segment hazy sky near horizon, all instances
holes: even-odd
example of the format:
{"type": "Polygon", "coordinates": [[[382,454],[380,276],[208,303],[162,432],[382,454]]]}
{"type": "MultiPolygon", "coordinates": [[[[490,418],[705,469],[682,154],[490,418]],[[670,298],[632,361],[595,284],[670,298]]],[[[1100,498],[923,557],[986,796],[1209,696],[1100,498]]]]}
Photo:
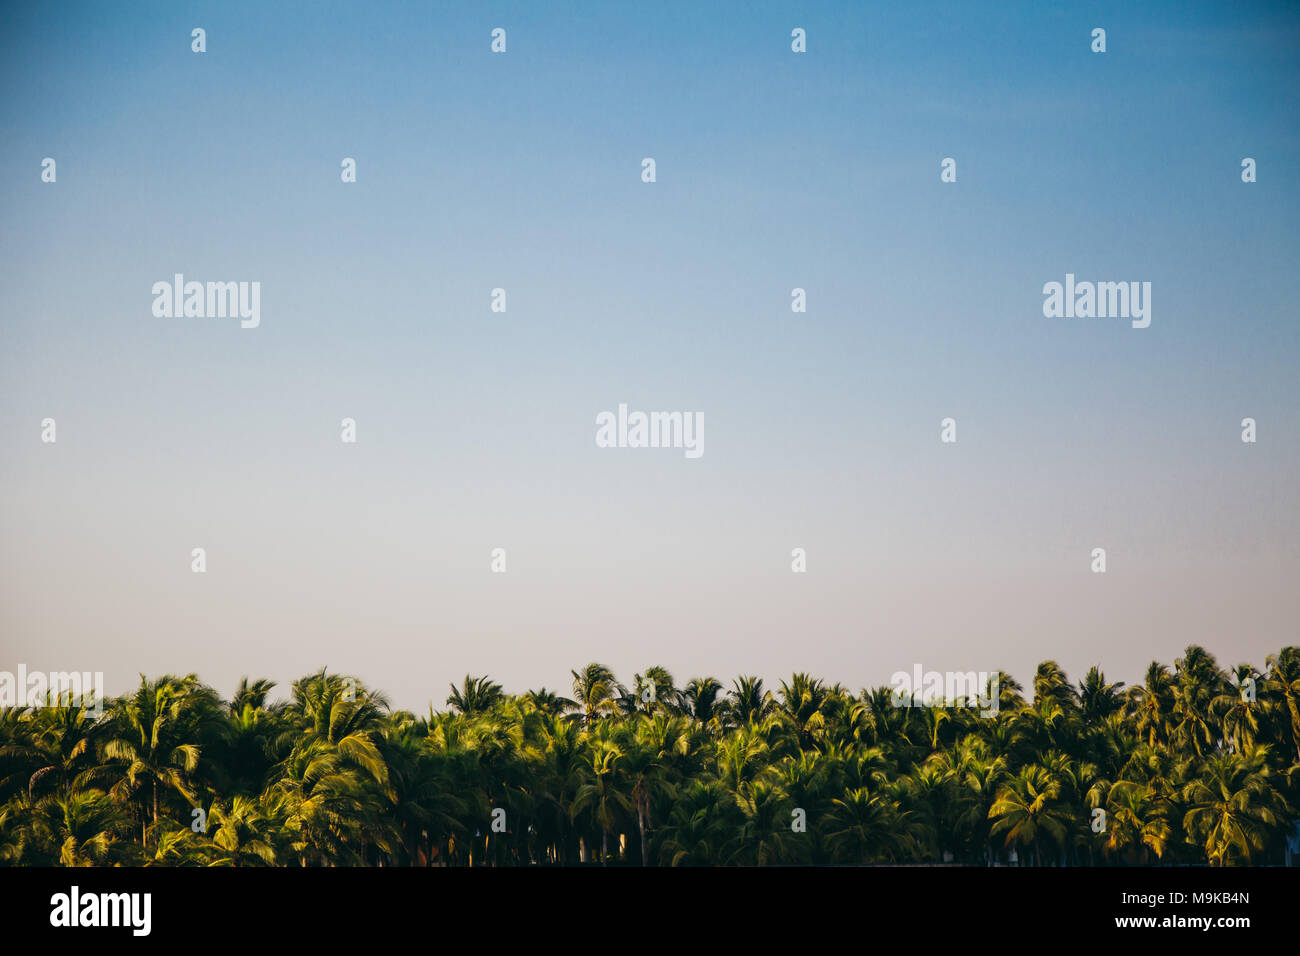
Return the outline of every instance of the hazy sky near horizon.
{"type": "Polygon", "coordinates": [[[103,671],[112,694],[146,674],[195,672],[228,695],[243,674],[287,682],[324,665],[381,687],[402,708],[442,707],[448,683],[486,672],[510,690],[569,688],[569,671],[597,659],[623,678],[660,663],[679,679],[808,671],[854,689],[887,683],[895,670],[1007,670],[1027,685],[1039,660],[1056,659],[1076,681],[1092,663],[1125,682],[1200,642],[1228,667],[1300,642],[1300,314],[1300,11],[1282,4],[773,4],[255,4],[71,4],[0,9],[0,670],[103,671]],[[595,416],[618,407],[703,413],[705,452],[595,447],[595,416]],[[154,317],[152,285],[179,272],[191,280],[261,282],[261,321],[154,317]],[[1114,318],[1044,318],[1042,286],[1065,278],[1152,283],[1150,328],[1114,318]],[[489,52],[492,28],[507,29],[507,53],[489,52]],[[940,183],[942,158],[957,159],[957,183],[940,183]],[[957,443],[940,443],[942,418],[957,419],[957,443]],[[357,159],[357,183],[340,182],[342,158],[357,159]],[[1090,572],[1092,548],[1107,549],[1107,573],[1090,572]],[[790,572],[794,547],[807,549],[808,573],[790,572]],[[807,313],[791,313],[792,288],[807,289],[807,313]],[[207,53],[191,53],[191,28],[206,29],[207,53]],[[807,54],[790,51],[792,28],[807,30],[807,54]],[[1257,160],[1258,182],[1241,182],[1242,157],[1257,160]],[[192,548],[206,548],[207,573],[191,573],[192,548]],[[489,310],[494,287],[507,289],[508,312],[489,310]],[[57,160],[57,183],[40,181],[42,158],[57,160]],[[1258,442],[1241,442],[1242,418],[1257,420],[1258,442]],[[1089,51],[1096,26],[1107,29],[1107,53],[1089,51]],[[657,182],[641,182],[642,157],[656,159],[657,182]],[[507,549],[508,572],[489,571],[496,547],[507,549]],[[357,420],[357,443],[339,441],[346,417],[357,420]],[[57,443],[40,441],[45,417],[57,420],[57,443]]]}

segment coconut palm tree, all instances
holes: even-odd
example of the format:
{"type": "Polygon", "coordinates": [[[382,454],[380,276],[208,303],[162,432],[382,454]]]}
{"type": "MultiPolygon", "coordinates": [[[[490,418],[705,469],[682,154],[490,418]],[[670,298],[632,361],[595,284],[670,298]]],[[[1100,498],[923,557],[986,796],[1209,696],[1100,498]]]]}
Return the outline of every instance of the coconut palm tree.
{"type": "Polygon", "coordinates": [[[1159,792],[1148,784],[1129,780],[1119,780],[1110,787],[1105,808],[1107,812],[1103,851],[1107,856],[1118,857],[1137,852],[1149,863],[1152,856],[1159,859],[1164,856],[1173,832],[1168,819],[1170,804],[1159,792]]]}
{"type": "Polygon", "coordinates": [[[574,701],[541,687],[539,690],[527,692],[523,697],[530,705],[543,713],[552,716],[562,715],[574,709],[576,705],[574,701]]]}
{"type": "Polygon", "coordinates": [[[20,858],[14,861],[31,865],[77,867],[119,865],[145,862],[140,848],[131,842],[132,820],[123,810],[121,803],[99,788],[87,788],[64,794],[49,795],[29,805],[29,811],[19,823],[20,858]]]}
{"type": "Polygon", "coordinates": [[[1280,700],[1287,717],[1286,721],[1297,756],[1297,761],[1300,761],[1300,647],[1288,646],[1275,655],[1270,655],[1266,658],[1267,678],[1263,687],[1269,694],[1274,695],[1280,700]]]}
{"type": "Polygon", "coordinates": [[[703,677],[690,680],[681,693],[683,709],[696,720],[703,724],[707,724],[720,714],[719,696],[722,691],[722,685],[713,677],[703,677]]]}
{"type": "Polygon", "coordinates": [[[192,777],[198,767],[201,749],[195,741],[205,723],[216,720],[221,708],[216,696],[192,674],[182,678],[167,676],[151,682],[141,675],[141,684],[132,695],[114,701],[108,714],[101,754],[106,762],[89,774],[93,779],[110,778],[114,781],[108,793],[115,799],[134,803],[139,814],[142,846],[145,842],[147,825],[159,823],[161,807],[171,793],[180,795],[192,807],[198,800],[192,777]]]}
{"type": "Polygon", "coordinates": [[[781,708],[798,733],[801,745],[810,746],[815,735],[826,727],[826,717],[821,710],[831,696],[829,690],[821,679],[813,678],[804,673],[795,673],[789,683],[782,681],[779,695],[781,708]]]}
{"type": "Polygon", "coordinates": [[[1087,725],[1096,725],[1111,715],[1122,711],[1124,707],[1124,699],[1120,691],[1125,686],[1123,682],[1108,683],[1099,667],[1092,666],[1079,686],[1078,697],[1084,721],[1087,725]]]}
{"type": "Polygon", "coordinates": [[[993,835],[1004,834],[1007,847],[1031,850],[1035,865],[1041,865],[1043,844],[1047,843],[1059,848],[1063,847],[1071,822],[1069,810],[1061,801],[1061,783],[1042,766],[1028,765],[1021,768],[1001,789],[989,811],[989,818],[994,821],[991,831],[993,835]]]}
{"type": "Polygon", "coordinates": [[[805,863],[811,861],[814,842],[805,830],[795,831],[792,813],[805,808],[797,807],[778,781],[760,779],[745,785],[735,798],[744,818],[735,852],[725,862],[753,865],[788,864],[805,863]]]}
{"type": "Polygon", "coordinates": [[[467,674],[460,689],[451,684],[451,692],[446,701],[447,705],[458,712],[471,716],[487,712],[503,700],[502,687],[486,676],[476,678],[467,674]]]}
{"type": "Polygon", "coordinates": [[[953,766],[957,781],[962,788],[964,799],[957,798],[964,811],[957,817],[957,825],[969,831],[971,846],[976,849],[985,865],[993,865],[995,854],[992,837],[991,810],[1008,777],[1004,756],[992,756],[987,745],[975,737],[962,742],[953,766]]]}
{"type": "Polygon", "coordinates": [[[1044,702],[1049,702],[1066,715],[1072,715],[1079,707],[1079,696],[1058,664],[1051,660],[1040,663],[1036,671],[1033,682],[1034,695],[1033,706],[1039,709],[1044,702]]]}
{"type": "Polygon", "coordinates": [[[0,793],[9,793],[25,788],[29,797],[34,800],[42,795],[78,786],[90,778],[77,779],[94,767],[94,743],[97,734],[102,737],[102,724],[85,701],[66,699],[62,706],[14,709],[15,728],[21,727],[21,732],[8,735],[9,742],[0,744],[0,766],[10,768],[0,783],[0,793]]]}
{"type": "Polygon", "coordinates": [[[682,704],[681,692],[676,688],[672,674],[664,667],[658,665],[648,668],[644,674],[635,674],[632,703],[635,710],[646,713],[652,713],[662,711],[678,713],[682,704]]]}
{"type": "Polygon", "coordinates": [[[871,792],[866,786],[847,790],[843,796],[835,799],[827,826],[827,843],[835,861],[845,863],[897,862],[908,857],[912,848],[911,839],[902,826],[899,808],[885,791],[871,792]]]}
{"type": "Polygon", "coordinates": [[[607,865],[609,857],[608,836],[616,828],[619,814],[632,811],[633,803],[619,766],[623,756],[612,731],[606,725],[598,725],[590,742],[590,764],[586,781],[577,788],[571,807],[571,814],[574,818],[586,811],[590,810],[600,830],[602,865],[607,865]]]}
{"type": "Polygon", "coordinates": [[[732,726],[762,721],[771,715],[776,707],[776,702],[770,692],[765,690],[761,678],[750,676],[742,676],[735,679],[723,705],[726,718],[732,726]]]}
{"type": "Polygon", "coordinates": [[[735,858],[739,848],[745,818],[732,793],[718,780],[693,780],[683,789],[673,803],[660,852],[662,861],[674,866],[715,865],[735,858]]]}
{"type": "Polygon", "coordinates": [[[229,804],[214,804],[207,816],[207,831],[214,849],[211,866],[274,866],[278,861],[277,843],[285,815],[285,805],[283,800],[235,796],[229,804]]]}
{"type": "Polygon", "coordinates": [[[1139,733],[1146,739],[1149,746],[1153,747],[1169,739],[1174,705],[1174,681],[1166,665],[1154,661],[1148,666],[1143,686],[1132,688],[1129,699],[1129,705],[1136,714],[1139,733]]]}
{"type": "Polygon", "coordinates": [[[1190,747],[1199,758],[1215,747],[1218,735],[1212,723],[1211,703],[1225,692],[1226,680],[1218,668],[1214,658],[1202,646],[1188,646],[1184,657],[1175,661],[1173,728],[1171,738],[1175,745],[1185,748],[1190,747]]]}
{"type": "Polygon", "coordinates": [[[591,663],[580,671],[571,671],[573,682],[573,696],[584,720],[591,721],[598,717],[618,713],[618,700],[629,696],[625,688],[617,682],[612,671],[600,663],[591,663]]]}
{"type": "Polygon", "coordinates": [[[1264,711],[1263,705],[1258,702],[1256,689],[1260,675],[1248,664],[1240,664],[1232,670],[1228,684],[1224,686],[1223,691],[1210,702],[1209,711],[1212,721],[1222,728],[1221,736],[1227,740],[1232,750],[1241,752],[1253,745],[1261,729],[1260,724],[1264,711]]]}
{"type": "Polygon", "coordinates": [[[1285,819],[1288,808],[1270,782],[1266,758],[1268,749],[1262,745],[1240,754],[1217,754],[1205,761],[1203,773],[1185,786],[1182,796],[1189,806],[1182,822],[1190,840],[1200,840],[1210,865],[1221,866],[1234,861],[1248,863],[1267,847],[1270,837],[1276,837],[1285,819]]]}
{"type": "Polygon", "coordinates": [[[673,755],[686,747],[685,723],[679,718],[659,714],[652,718],[644,716],[619,728],[616,733],[619,767],[623,778],[631,782],[630,800],[636,814],[642,865],[649,866],[650,852],[647,828],[653,825],[652,807],[656,797],[673,790],[673,755]]]}
{"type": "Polygon", "coordinates": [[[263,678],[250,681],[249,677],[243,677],[235,693],[227,705],[228,712],[232,715],[237,715],[250,707],[255,710],[269,710],[273,712],[284,708],[284,703],[276,704],[268,708],[267,698],[276,685],[274,681],[263,678]]]}

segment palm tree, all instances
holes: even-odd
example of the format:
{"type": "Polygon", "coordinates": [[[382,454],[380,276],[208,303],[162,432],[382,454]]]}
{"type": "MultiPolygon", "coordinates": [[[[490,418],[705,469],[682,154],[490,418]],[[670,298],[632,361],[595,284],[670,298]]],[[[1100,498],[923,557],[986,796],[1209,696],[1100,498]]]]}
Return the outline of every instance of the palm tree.
{"type": "Polygon", "coordinates": [[[434,847],[441,844],[446,836],[463,829],[466,818],[472,816],[469,802],[461,796],[455,762],[429,745],[427,730],[412,720],[384,727],[379,745],[383,762],[388,772],[388,795],[391,805],[385,811],[399,837],[400,859],[393,861],[411,865],[429,865],[435,854],[434,847]]]}
{"type": "Polygon", "coordinates": [[[722,685],[713,677],[703,677],[690,680],[682,692],[683,703],[686,710],[695,720],[707,725],[716,715],[718,708],[718,697],[722,690],[722,685]]]}
{"type": "Polygon", "coordinates": [[[672,756],[676,753],[684,751],[686,745],[685,724],[678,718],[660,715],[653,718],[643,717],[620,728],[617,734],[619,769],[624,777],[632,782],[631,802],[636,814],[643,867],[649,865],[649,848],[647,828],[653,825],[652,806],[655,798],[662,793],[671,793],[672,756]]]}
{"type": "Polygon", "coordinates": [[[782,709],[795,728],[803,745],[810,745],[815,734],[825,728],[826,721],[822,709],[831,696],[823,681],[803,673],[795,673],[788,684],[783,681],[779,693],[782,709]]]}
{"type": "Polygon", "coordinates": [[[1104,674],[1097,666],[1093,666],[1087,673],[1084,680],[1080,683],[1078,696],[1085,724],[1096,725],[1111,715],[1123,710],[1124,702],[1120,689],[1125,686],[1123,682],[1113,683],[1106,682],[1104,674]]]}
{"type": "Polygon", "coordinates": [[[455,686],[451,685],[451,693],[446,700],[447,705],[458,712],[471,716],[487,712],[503,700],[502,687],[485,676],[475,678],[468,674],[464,678],[462,688],[458,690],[455,686]]]}
{"type": "Polygon", "coordinates": [[[288,733],[282,706],[266,708],[264,694],[243,693],[243,686],[231,703],[220,740],[208,751],[220,771],[218,792],[249,794],[262,792],[271,781],[273,769],[286,755],[294,735],[288,733]]]}
{"type": "Polygon", "coordinates": [[[1227,739],[1235,752],[1240,752],[1251,747],[1260,731],[1260,721],[1264,708],[1246,692],[1260,675],[1249,664],[1242,664],[1233,669],[1230,678],[1230,685],[1226,685],[1221,693],[1210,702],[1209,713],[1222,728],[1222,736],[1227,739]]]}
{"type": "Polygon", "coordinates": [[[764,690],[761,678],[750,676],[742,676],[735,679],[725,701],[725,712],[732,724],[736,725],[762,721],[773,713],[776,707],[776,703],[770,692],[764,690]]]}
{"type": "Polygon", "coordinates": [[[636,700],[632,701],[635,708],[647,713],[651,713],[660,710],[677,711],[681,705],[681,692],[676,689],[672,675],[666,668],[657,665],[648,668],[644,674],[635,674],[633,694],[636,700]]]}
{"type": "Polygon", "coordinates": [[[911,848],[909,837],[900,825],[900,814],[897,807],[884,792],[872,792],[865,786],[846,791],[843,797],[835,798],[828,825],[827,842],[835,861],[849,863],[896,862],[907,857],[911,848]]]}
{"type": "Polygon", "coordinates": [[[1136,713],[1139,733],[1146,738],[1148,745],[1152,747],[1169,739],[1174,701],[1174,686],[1173,679],[1165,665],[1153,661],[1147,668],[1144,684],[1131,690],[1129,703],[1136,713]]]}
{"type": "Polygon", "coordinates": [[[1032,849],[1034,864],[1041,865],[1041,849],[1044,838],[1058,847],[1062,847],[1070,827],[1070,820],[1067,809],[1060,802],[1061,784],[1044,768],[1036,764],[1023,767],[1003,786],[989,811],[989,818],[995,821],[991,830],[992,834],[1005,834],[1006,845],[1032,849]]]}
{"type": "Polygon", "coordinates": [[[1174,688],[1174,725],[1172,736],[1174,743],[1184,747],[1189,743],[1198,758],[1210,750],[1217,740],[1217,734],[1211,724],[1210,704],[1224,692],[1226,680],[1218,669],[1214,658],[1202,646],[1188,646],[1184,657],[1175,661],[1176,670],[1174,688]]]}
{"type": "Polygon", "coordinates": [[[543,687],[539,690],[526,692],[523,699],[536,709],[550,716],[555,716],[564,714],[576,707],[575,702],[543,687]]]}
{"type": "Polygon", "coordinates": [[[102,866],[143,862],[138,848],[129,841],[132,820],[123,813],[120,803],[100,789],[90,788],[45,797],[33,804],[20,827],[19,842],[24,858],[14,862],[71,867],[102,866]]]}
{"type": "Polygon", "coordinates": [[[1300,647],[1288,646],[1275,655],[1269,655],[1266,659],[1267,677],[1263,689],[1280,698],[1289,719],[1287,722],[1297,755],[1297,760],[1300,761],[1300,647]]]}
{"type": "Polygon", "coordinates": [[[159,823],[161,801],[169,793],[179,793],[192,807],[198,800],[190,777],[198,767],[200,747],[191,741],[198,735],[200,725],[213,718],[220,708],[215,695],[199,683],[196,674],[183,678],[163,677],[151,682],[141,675],[141,684],[131,696],[115,701],[109,713],[102,753],[108,764],[92,772],[93,777],[110,774],[117,779],[108,793],[116,799],[135,802],[140,810],[142,846],[145,841],[148,822],[159,823]]]}
{"type": "MultiPolygon", "coordinates": [[[[250,707],[254,710],[262,710],[267,709],[266,701],[272,689],[276,686],[274,681],[267,679],[259,679],[251,681],[245,676],[240,682],[235,694],[228,704],[228,712],[232,715],[237,715],[250,707]]],[[[270,708],[274,711],[283,708],[283,703],[270,708]]]]}
{"type": "Polygon", "coordinates": [[[1149,863],[1152,853],[1158,859],[1164,856],[1173,832],[1168,820],[1169,802],[1148,784],[1122,779],[1111,786],[1107,800],[1107,815],[1103,850],[1109,856],[1120,856],[1133,851],[1141,851],[1149,863]]]}
{"type": "Polygon", "coordinates": [[[718,780],[693,780],[673,802],[661,850],[661,858],[673,866],[714,865],[734,858],[738,849],[743,827],[744,816],[732,793],[718,780]]]}
{"type": "Polygon", "coordinates": [[[600,716],[616,713],[618,708],[617,699],[628,696],[625,688],[618,684],[611,670],[603,665],[596,663],[590,663],[581,671],[572,671],[574,699],[581,710],[583,719],[590,721],[600,716]]]}
{"type": "Polygon", "coordinates": [[[958,825],[969,830],[972,847],[977,847],[986,864],[991,865],[995,856],[992,840],[991,810],[1007,778],[1005,759],[1001,756],[991,756],[986,745],[975,739],[962,742],[959,759],[953,766],[965,797],[959,801],[964,810],[958,817],[958,825]]]}
{"type": "Polygon", "coordinates": [[[1241,754],[1216,754],[1205,762],[1203,774],[1183,788],[1183,797],[1189,806],[1182,822],[1190,838],[1201,841],[1207,858],[1212,866],[1222,866],[1231,861],[1251,862],[1253,853],[1266,849],[1270,836],[1275,836],[1285,820],[1285,804],[1270,783],[1266,759],[1267,747],[1258,747],[1241,754]]]}
{"type": "Polygon", "coordinates": [[[271,866],[277,864],[278,858],[275,843],[285,816],[283,800],[261,800],[245,796],[235,796],[229,805],[214,804],[207,817],[207,828],[214,850],[212,866],[271,866]]]}
{"type": "Polygon", "coordinates": [[[608,728],[600,724],[591,743],[591,762],[587,781],[578,788],[571,806],[571,814],[575,819],[581,813],[590,809],[600,829],[602,865],[608,865],[608,835],[615,829],[618,812],[629,812],[633,803],[625,791],[619,770],[619,763],[622,755],[608,728]]]}
{"type": "Polygon", "coordinates": [[[1057,706],[1066,711],[1078,704],[1078,696],[1065,673],[1056,661],[1043,661],[1034,672],[1034,707],[1038,706],[1043,700],[1049,700],[1057,706]]]}
{"type": "Polygon", "coordinates": [[[275,793],[285,801],[285,828],[301,863],[365,862],[368,844],[390,853],[395,839],[391,821],[382,819],[381,808],[394,798],[387,765],[378,745],[388,700],[355,679],[322,671],[295,682],[285,716],[293,725],[290,753],[279,767],[275,793]]]}
{"type": "Polygon", "coordinates": [[[11,710],[11,714],[22,721],[22,733],[13,735],[9,743],[0,744],[0,765],[13,768],[0,785],[0,793],[25,788],[29,797],[34,800],[39,795],[78,786],[90,777],[78,778],[93,767],[93,745],[97,732],[102,726],[84,701],[69,700],[61,706],[38,707],[27,713],[25,708],[11,710]]]}
{"type": "Polygon", "coordinates": [[[744,819],[736,852],[726,861],[756,865],[787,864],[807,862],[811,859],[815,838],[804,832],[796,832],[792,827],[792,810],[806,808],[796,808],[794,803],[779,782],[761,778],[745,786],[735,797],[744,819]]]}
{"type": "Polygon", "coordinates": [[[326,739],[317,737],[296,748],[282,767],[282,774],[275,786],[275,796],[281,800],[284,814],[283,828],[291,849],[303,867],[313,863],[330,865],[363,863],[367,835],[391,853],[391,842],[377,825],[384,803],[381,791],[370,785],[379,781],[375,775],[366,773],[365,768],[371,761],[364,757],[359,765],[348,759],[343,750],[326,739]]]}
{"type": "MultiPolygon", "coordinates": [[[[1027,705],[1022,695],[1023,688],[1011,675],[1005,672],[999,671],[996,678],[996,684],[999,702],[998,713],[1013,713],[1027,705]]],[[[994,678],[990,678],[989,685],[986,689],[986,699],[991,699],[994,682],[994,678]]]]}

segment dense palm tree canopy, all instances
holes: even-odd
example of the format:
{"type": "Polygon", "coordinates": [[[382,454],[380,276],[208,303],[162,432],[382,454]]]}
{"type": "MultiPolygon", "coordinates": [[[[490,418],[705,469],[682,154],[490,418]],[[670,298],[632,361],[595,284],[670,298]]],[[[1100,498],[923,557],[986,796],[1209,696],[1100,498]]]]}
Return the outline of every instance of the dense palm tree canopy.
{"type": "Polygon", "coordinates": [[[649,666],[626,687],[601,663],[572,671],[571,698],[543,688],[514,696],[486,676],[468,676],[446,697],[447,710],[422,716],[391,708],[384,696],[353,678],[320,671],[292,683],[288,700],[273,702],[270,680],[244,680],[228,702],[193,675],[146,678],[128,695],[102,702],[64,700],[0,710],[0,863],[45,866],[161,865],[244,866],[608,864],[693,865],[924,863],[1051,865],[1149,864],[1260,865],[1300,860],[1300,649],[1286,646],[1259,669],[1244,663],[1225,671],[1202,647],[1192,646],[1170,666],[1153,661],[1139,685],[1112,684],[1096,666],[1075,686],[1053,660],[1039,665],[1028,697],[1008,675],[1000,674],[996,714],[973,706],[900,706],[889,686],[853,692],[800,672],[769,691],[757,677],[693,677],[679,688],[664,666],[649,666]]]}

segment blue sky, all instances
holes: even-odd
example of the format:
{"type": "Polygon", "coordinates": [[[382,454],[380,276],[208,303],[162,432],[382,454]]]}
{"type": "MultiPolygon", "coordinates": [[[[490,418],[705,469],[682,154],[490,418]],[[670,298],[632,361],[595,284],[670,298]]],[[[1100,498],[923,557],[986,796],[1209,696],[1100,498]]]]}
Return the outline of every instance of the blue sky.
{"type": "Polygon", "coordinates": [[[103,670],[114,693],[141,672],[196,671],[228,693],[242,673],[287,680],[325,664],[384,686],[401,706],[441,705],[446,682],[486,671],[512,689],[565,686],[569,669],[600,659],[624,677],[660,662],[680,678],[809,670],[853,687],[882,684],[899,668],[1007,669],[1026,681],[1038,660],[1056,658],[1076,679],[1093,662],[1125,681],[1198,641],[1229,665],[1295,643],[1300,539],[1296,307],[1300,13],[1271,4],[931,5],[513,4],[258,4],[8,7],[0,13],[0,302],[0,668],[103,670]],[[706,454],[594,447],[594,416],[618,405],[703,412],[706,454]],[[150,286],[180,271],[190,279],[261,281],[262,325],[152,316],[150,286]],[[1041,287],[1065,277],[1152,282],[1152,323],[1043,317],[1041,287]],[[208,548],[209,573],[190,574],[190,549],[208,548]],[[957,418],[958,443],[939,443],[939,419],[957,418]],[[809,573],[789,572],[791,548],[808,549],[809,573]],[[491,548],[507,548],[509,572],[488,572],[491,548]],[[358,420],[358,444],[339,443],[341,418],[358,420]],[[1107,575],[1087,570],[1095,546],[1108,548],[1107,575]],[[340,183],[341,158],[357,158],[358,183],[340,183]],[[492,288],[508,290],[508,313],[488,311],[492,288]],[[807,289],[808,313],[790,313],[791,288],[807,289]],[[1244,416],[1259,421],[1257,444],[1239,441],[1244,416]],[[957,159],[958,182],[940,183],[939,161],[957,159]],[[39,181],[44,156],[58,160],[58,183],[39,181]],[[58,443],[39,442],[45,416],[58,420],[58,443]],[[794,26],[808,31],[808,53],[789,51],[794,26]],[[508,30],[508,53],[488,51],[496,26],[508,30]],[[1259,182],[1240,182],[1244,156],[1257,159],[1259,182]],[[1094,26],[1107,29],[1107,53],[1089,51],[1094,26]],[[644,156],[657,159],[657,183],[639,181],[644,156]],[[190,52],[194,26],[207,29],[207,53],[190,52]]]}

